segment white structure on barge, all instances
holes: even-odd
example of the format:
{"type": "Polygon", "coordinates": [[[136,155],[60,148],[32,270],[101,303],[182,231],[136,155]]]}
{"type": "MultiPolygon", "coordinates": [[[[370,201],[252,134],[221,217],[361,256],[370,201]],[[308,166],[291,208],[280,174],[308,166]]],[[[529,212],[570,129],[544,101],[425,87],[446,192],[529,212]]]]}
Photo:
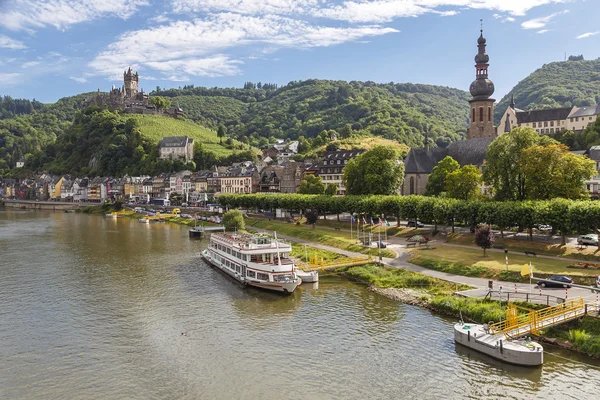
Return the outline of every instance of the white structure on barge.
{"type": "Polygon", "coordinates": [[[454,332],[455,342],[493,357],[502,361],[518,365],[529,366],[537,366],[543,364],[543,348],[540,344],[525,339],[515,340],[506,340],[506,336],[502,333],[498,334],[491,333],[487,325],[471,324],[460,322],[454,325],[454,332]]]}
{"type": "Polygon", "coordinates": [[[294,264],[289,257],[292,249],[291,243],[265,234],[227,233],[211,233],[208,249],[202,252],[203,257],[211,264],[243,284],[263,289],[285,293],[292,293],[301,282],[296,273],[294,264]]]}

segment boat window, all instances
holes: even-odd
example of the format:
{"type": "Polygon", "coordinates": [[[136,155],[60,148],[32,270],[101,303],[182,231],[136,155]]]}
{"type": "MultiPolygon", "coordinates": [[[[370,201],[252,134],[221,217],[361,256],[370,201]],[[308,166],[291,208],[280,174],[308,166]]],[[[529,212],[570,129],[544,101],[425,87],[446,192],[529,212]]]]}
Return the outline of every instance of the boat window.
{"type": "Polygon", "coordinates": [[[261,273],[257,273],[257,278],[261,280],[267,280],[267,282],[269,278],[268,274],[261,273]]]}
{"type": "Polygon", "coordinates": [[[247,276],[251,278],[255,278],[256,275],[254,271],[248,270],[247,272],[247,276]]]}
{"type": "Polygon", "coordinates": [[[236,265],[235,268],[238,273],[242,272],[241,271],[241,269],[239,265],[236,265]]]}
{"type": "Polygon", "coordinates": [[[259,262],[259,258],[258,255],[251,255],[251,262],[259,262]]]}

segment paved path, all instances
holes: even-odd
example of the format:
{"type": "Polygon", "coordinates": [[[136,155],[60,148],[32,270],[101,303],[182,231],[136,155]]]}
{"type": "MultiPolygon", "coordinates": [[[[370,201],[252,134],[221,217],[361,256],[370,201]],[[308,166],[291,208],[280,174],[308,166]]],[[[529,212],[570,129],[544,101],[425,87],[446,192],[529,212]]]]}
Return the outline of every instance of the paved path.
{"type": "MultiPolygon", "coordinates": [[[[464,284],[472,287],[474,289],[458,292],[464,296],[484,298],[488,293],[488,287],[489,279],[463,276],[430,269],[407,262],[410,254],[397,244],[389,247],[399,254],[397,258],[384,258],[383,263],[388,266],[412,271],[458,284],[464,284]]],[[[558,297],[563,299],[576,298],[582,297],[586,303],[596,304],[597,295],[590,290],[578,288],[572,288],[567,291],[559,288],[545,288],[540,291],[536,284],[518,283],[502,281],[493,281],[493,290],[499,290],[501,287],[503,292],[508,293],[513,293],[516,291],[522,293],[542,294],[542,297],[531,301],[546,305],[547,299],[546,295],[558,297]]],[[[316,243],[290,236],[278,234],[279,238],[321,249],[342,254],[349,257],[356,257],[365,256],[364,254],[340,249],[330,246],[316,243]]],[[[254,227],[251,228],[257,231],[271,234],[272,231],[254,227]]],[[[468,248],[472,246],[463,246],[468,248]]]]}

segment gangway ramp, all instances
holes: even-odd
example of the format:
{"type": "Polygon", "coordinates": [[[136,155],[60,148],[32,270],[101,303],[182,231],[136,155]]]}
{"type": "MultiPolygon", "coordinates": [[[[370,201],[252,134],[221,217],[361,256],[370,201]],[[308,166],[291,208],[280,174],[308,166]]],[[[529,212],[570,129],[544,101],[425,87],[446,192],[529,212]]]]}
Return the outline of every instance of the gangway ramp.
{"type": "Polygon", "coordinates": [[[573,320],[584,316],[586,312],[585,302],[581,299],[569,301],[539,310],[531,310],[524,307],[516,306],[513,302],[508,305],[506,313],[506,320],[496,323],[490,324],[489,329],[491,333],[498,334],[502,333],[507,339],[514,339],[528,335],[539,335],[541,330],[573,320]],[[519,313],[519,309],[527,311],[524,313],[519,313]]]}

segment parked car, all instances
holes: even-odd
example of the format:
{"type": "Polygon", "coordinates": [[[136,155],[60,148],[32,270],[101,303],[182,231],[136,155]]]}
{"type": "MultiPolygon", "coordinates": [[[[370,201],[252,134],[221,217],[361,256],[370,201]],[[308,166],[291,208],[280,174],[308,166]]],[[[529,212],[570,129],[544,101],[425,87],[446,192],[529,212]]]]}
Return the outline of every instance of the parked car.
{"type": "Polygon", "coordinates": [[[539,231],[551,231],[553,230],[552,226],[548,225],[539,225],[538,228],[539,231]]]}
{"type": "Polygon", "coordinates": [[[425,225],[421,222],[417,220],[417,221],[412,220],[407,222],[407,227],[412,227],[423,228],[424,226],[425,225]]]}
{"type": "Polygon", "coordinates": [[[600,288],[600,276],[597,276],[596,278],[595,285],[596,287],[600,288]]]}
{"type": "Polygon", "coordinates": [[[585,235],[580,235],[577,239],[577,243],[580,245],[598,245],[598,235],[596,234],[589,234],[585,235]]]}
{"type": "Polygon", "coordinates": [[[380,248],[387,248],[386,242],[385,244],[383,241],[379,241],[378,243],[377,241],[377,247],[380,248]]]}
{"type": "Polygon", "coordinates": [[[571,278],[564,276],[551,276],[551,277],[547,279],[554,282],[540,281],[538,282],[538,286],[545,287],[557,287],[570,288],[573,281],[571,278]]]}

